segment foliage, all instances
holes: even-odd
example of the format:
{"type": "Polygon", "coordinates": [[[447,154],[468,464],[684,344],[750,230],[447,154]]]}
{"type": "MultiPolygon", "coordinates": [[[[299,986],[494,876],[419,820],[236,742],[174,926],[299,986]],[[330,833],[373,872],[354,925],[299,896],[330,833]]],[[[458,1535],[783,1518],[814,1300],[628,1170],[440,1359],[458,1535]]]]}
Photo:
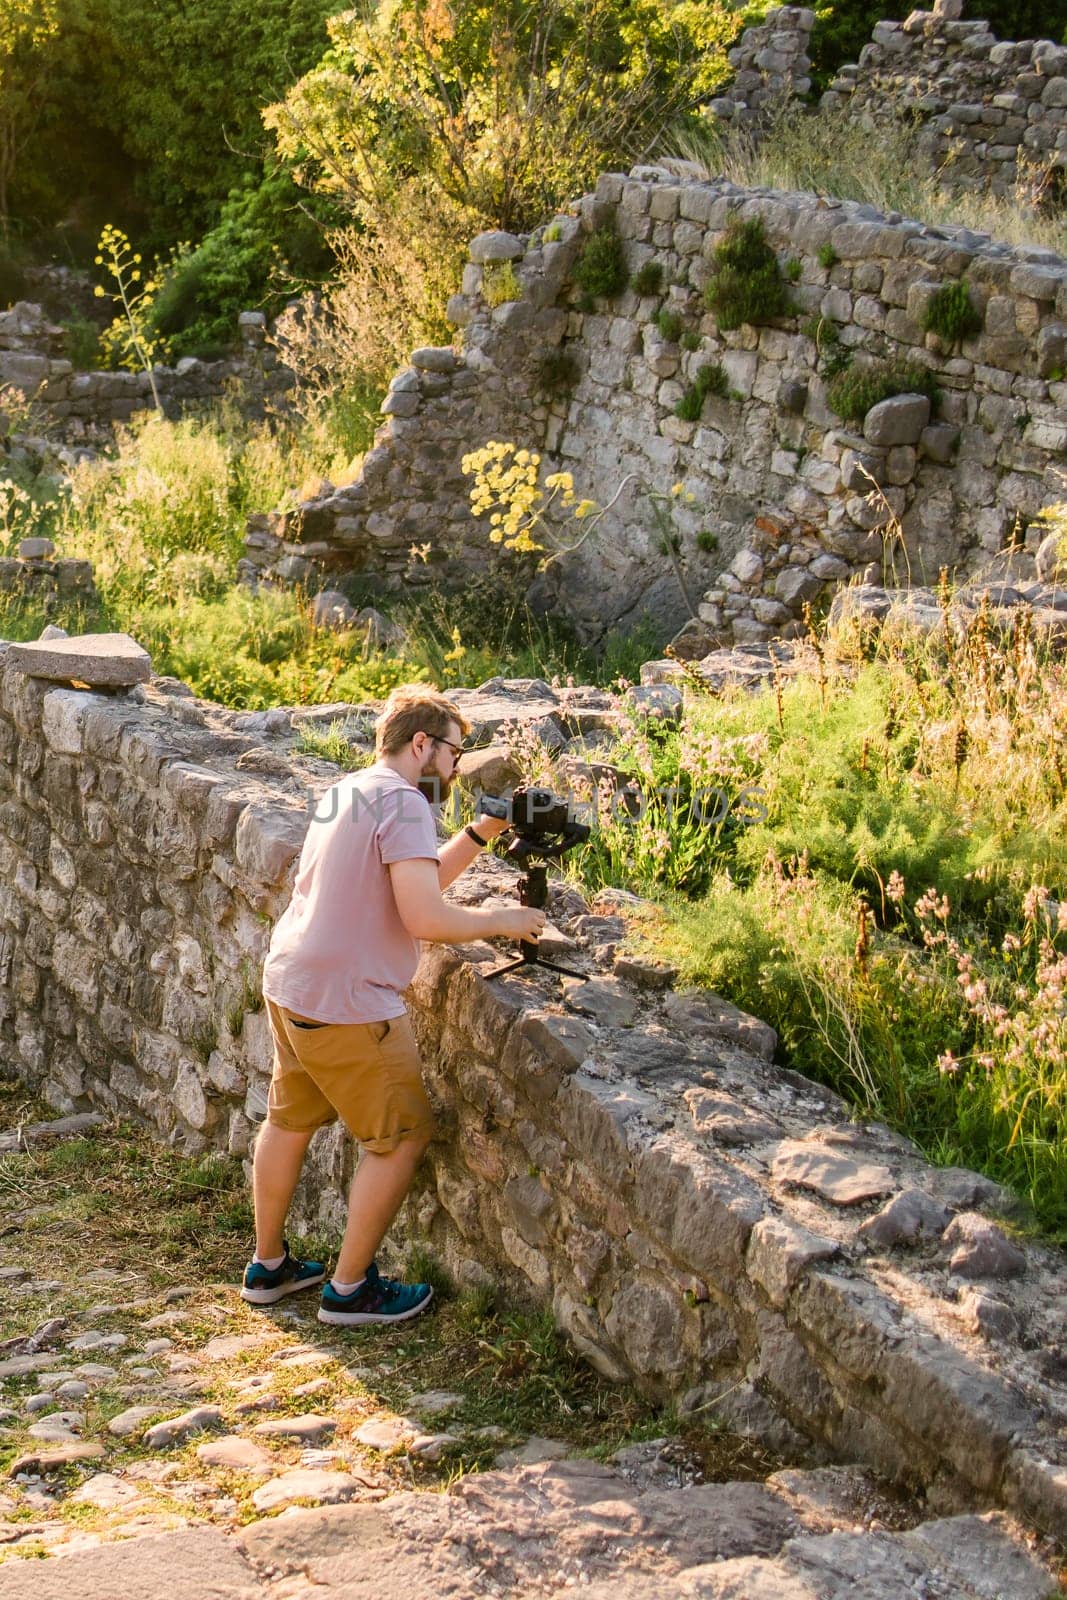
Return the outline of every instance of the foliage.
{"type": "Polygon", "coordinates": [[[788,289],[782,278],[775,254],[766,241],[762,217],[743,219],[733,217],[713,254],[714,272],[705,289],[706,304],[714,313],[721,329],[728,330],[747,324],[757,325],[787,314],[790,307],[788,289]]]}
{"type": "Polygon", "coordinates": [[[915,362],[877,359],[862,363],[851,363],[831,378],[827,387],[827,403],[831,410],[844,421],[861,422],[873,406],[892,396],[907,393],[923,394],[929,397],[932,407],[936,407],[940,394],[933,372],[915,362]]]}
{"type": "Polygon", "coordinates": [[[561,347],[551,347],[544,350],[535,362],[535,379],[539,392],[551,396],[565,394],[574,388],[580,378],[580,364],[574,353],[561,347]]]}
{"type": "MultiPolygon", "coordinates": [[[[129,240],[120,229],[109,225],[101,234],[95,264],[104,268],[114,287],[110,294],[121,309],[99,339],[101,352],[114,366],[147,373],[157,412],[162,410],[153,369],[156,363],[164,361],[169,353],[166,341],[153,333],[150,323],[151,310],[159,289],[159,279],[145,275],[142,254],[133,250],[129,240]]],[[[98,283],[95,292],[98,298],[105,298],[110,292],[98,283]]]]}
{"type": "Polygon", "coordinates": [[[82,17],[82,0],[5,0],[0,10],[0,235],[6,239],[9,229],[12,194],[20,164],[49,108],[51,86],[56,75],[69,68],[71,57],[70,34],[82,17]]]}
{"type": "Polygon", "coordinates": [[[721,363],[704,363],[697,370],[692,384],[675,407],[675,414],[682,420],[695,422],[700,420],[705,400],[709,394],[722,398],[728,398],[731,392],[729,377],[721,363]]]}
{"type": "Polygon", "coordinates": [[[794,283],[798,282],[801,276],[803,268],[800,258],[793,256],[787,260],[783,269],[783,274],[786,280],[790,283],[794,283]]]}
{"type": "Polygon", "coordinates": [[[683,330],[682,318],[677,312],[664,307],[659,312],[656,318],[656,326],[662,338],[670,343],[678,341],[683,330]]]}
{"type": "Polygon", "coordinates": [[[663,278],[663,267],[661,263],[655,260],[647,260],[631,278],[631,287],[635,293],[641,296],[651,296],[659,294],[662,288],[663,278]]]}
{"type": "Polygon", "coordinates": [[[266,116],[284,155],[298,163],[308,185],[334,195],[364,226],[374,229],[388,209],[389,196],[417,171],[440,202],[483,219],[483,225],[526,230],[589,184],[606,164],[633,161],[649,150],[698,83],[703,87],[726,76],[724,50],[740,20],[718,4],[669,6],[650,0],[620,6],[616,0],[555,0],[536,6],[524,0],[455,0],[431,5],[422,0],[385,0],[373,9],[348,11],[329,19],[329,52],[266,116]]]}
{"type": "Polygon", "coordinates": [[[828,240],[818,247],[816,258],[820,266],[825,270],[829,270],[838,263],[839,258],[832,244],[828,240]]]}
{"type": "Polygon", "coordinates": [[[681,968],[684,981],[702,983],[770,1021],[779,1033],[784,1061],[912,1135],[935,1160],[976,1166],[1028,1196],[1043,1227],[1067,1239],[1067,1017],[1067,912],[1067,767],[1060,755],[1067,718],[1067,670],[1044,655],[1024,621],[1000,644],[981,611],[963,636],[945,630],[946,647],[885,635],[876,660],[863,660],[861,639],[816,637],[818,671],[795,681],[778,680],[763,693],[687,697],[680,728],[642,721],[624,699],[616,702],[621,739],[608,758],[629,778],[629,797],[604,788],[588,800],[599,823],[574,867],[591,889],[605,883],[639,889],[660,904],[641,927],[642,937],[681,968]]]}
{"type": "Polygon", "coordinates": [[[613,227],[603,227],[596,230],[586,239],[574,268],[574,279],[579,288],[590,296],[610,298],[619,295],[627,285],[627,272],[622,242],[613,227]]]}
{"type": "Polygon", "coordinates": [[[982,315],[974,304],[966,280],[944,282],[933,295],[922,313],[921,326],[924,331],[935,333],[951,346],[966,338],[980,332],[984,324],[982,315]]]}
{"type": "Polygon", "coordinates": [[[226,197],[217,222],[196,247],[183,247],[164,274],[148,319],[155,333],[167,339],[174,355],[218,356],[236,344],[238,314],[247,309],[261,309],[273,318],[297,282],[324,277],[334,260],[325,243],[324,228],[331,214],[324,202],[300,194],[287,171],[276,167],[259,180],[250,172],[226,197]]]}
{"type": "Polygon", "coordinates": [[[487,263],[483,270],[482,294],[488,306],[492,308],[521,299],[522,287],[512,262],[487,263]]]}

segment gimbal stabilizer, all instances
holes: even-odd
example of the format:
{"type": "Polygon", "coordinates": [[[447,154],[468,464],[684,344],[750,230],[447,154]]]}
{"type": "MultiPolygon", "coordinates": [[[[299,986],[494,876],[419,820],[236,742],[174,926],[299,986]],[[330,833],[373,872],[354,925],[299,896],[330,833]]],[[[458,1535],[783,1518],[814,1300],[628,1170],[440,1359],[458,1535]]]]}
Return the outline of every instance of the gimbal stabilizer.
{"type": "MultiPolygon", "coordinates": [[[[547,861],[560,861],[565,853],[588,838],[590,827],[572,818],[569,803],[546,789],[521,788],[515,790],[510,800],[482,796],[478,805],[483,813],[510,822],[513,837],[505,852],[508,857],[526,868],[518,883],[518,896],[522,905],[543,910],[547,904],[547,861]]],[[[568,976],[583,977],[587,975],[540,957],[537,942],[522,940],[518,958],[484,975],[491,980],[527,965],[538,965],[568,976]]]]}

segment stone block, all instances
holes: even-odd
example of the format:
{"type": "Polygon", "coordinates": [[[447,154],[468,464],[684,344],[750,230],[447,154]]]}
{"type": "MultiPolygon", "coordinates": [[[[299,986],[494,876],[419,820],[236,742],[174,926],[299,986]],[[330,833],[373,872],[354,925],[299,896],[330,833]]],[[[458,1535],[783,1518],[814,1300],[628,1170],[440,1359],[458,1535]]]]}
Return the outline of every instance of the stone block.
{"type": "Polygon", "coordinates": [[[280,883],[299,854],[306,834],[309,820],[306,812],[280,808],[276,803],[256,802],[245,806],[237,821],[235,836],[235,859],[240,869],[262,883],[273,885],[280,883]]]}
{"type": "Polygon", "coordinates": [[[917,445],[930,417],[930,400],[924,395],[903,394],[891,397],[870,408],[864,422],[864,437],[870,444],[885,448],[903,445],[917,445]]]}
{"type": "Polygon", "coordinates": [[[75,690],[55,689],[46,694],[42,703],[42,733],[50,749],[56,753],[79,755],[83,752],[85,720],[89,712],[107,703],[102,697],[75,690]]]}
{"type": "Polygon", "coordinates": [[[151,661],[146,651],[126,634],[87,634],[73,638],[9,646],[5,659],[29,677],[62,682],[76,681],[92,687],[125,687],[149,681],[151,674],[151,661]]]}
{"type": "Polygon", "coordinates": [[[832,1258],[840,1253],[840,1246],[835,1240],[819,1235],[788,1219],[779,1217],[765,1217],[753,1227],[746,1257],[748,1275],[765,1291],[773,1306],[784,1307],[794,1287],[811,1263],[832,1258]]]}

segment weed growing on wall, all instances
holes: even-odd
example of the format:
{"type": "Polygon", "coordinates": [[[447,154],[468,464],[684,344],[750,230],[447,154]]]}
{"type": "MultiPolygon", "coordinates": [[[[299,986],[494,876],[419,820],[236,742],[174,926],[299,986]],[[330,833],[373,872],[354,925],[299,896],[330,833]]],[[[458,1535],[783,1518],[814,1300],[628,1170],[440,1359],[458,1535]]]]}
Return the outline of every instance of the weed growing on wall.
{"type": "Polygon", "coordinates": [[[512,262],[488,263],[483,270],[482,295],[488,305],[492,308],[520,299],[522,294],[522,286],[512,262]]]}
{"type": "Polygon", "coordinates": [[[613,227],[603,227],[593,232],[586,240],[574,269],[574,279],[580,290],[592,297],[612,298],[621,293],[627,284],[627,271],[622,242],[613,227]]]}
{"type": "Polygon", "coordinates": [[[725,399],[730,397],[732,393],[728,375],[721,363],[705,363],[698,368],[693,382],[675,408],[675,414],[682,420],[695,422],[700,420],[705,400],[710,394],[725,399]]]}
{"type": "Polygon", "coordinates": [[[873,406],[890,397],[906,393],[924,394],[930,398],[932,407],[936,407],[940,398],[940,391],[930,370],[914,362],[873,360],[862,363],[853,362],[831,378],[827,388],[827,403],[832,411],[843,420],[860,423],[873,406]]]}
{"type": "Polygon", "coordinates": [[[934,332],[950,347],[982,331],[984,319],[973,301],[966,280],[961,280],[943,283],[929,301],[922,314],[921,326],[925,332],[934,332]]]}
{"type": "Polygon", "coordinates": [[[580,363],[573,352],[559,347],[544,350],[534,363],[534,374],[539,392],[550,397],[567,394],[576,386],[581,373],[580,363]]]}
{"type": "Polygon", "coordinates": [[[645,262],[633,276],[630,286],[637,295],[644,296],[652,296],[661,292],[663,281],[663,268],[661,262],[651,260],[645,262]]]}
{"type": "Polygon", "coordinates": [[[735,219],[730,221],[723,239],[715,248],[713,256],[714,272],[705,289],[705,303],[715,315],[721,329],[730,330],[745,324],[758,325],[788,314],[790,303],[787,285],[783,280],[775,254],[767,242],[762,218],[735,219]]]}
{"type": "Polygon", "coordinates": [[[659,312],[656,319],[656,326],[662,338],[669,342],[678,342],[683,330],[682,318],[677,312],[664,307],[659,312]]]}

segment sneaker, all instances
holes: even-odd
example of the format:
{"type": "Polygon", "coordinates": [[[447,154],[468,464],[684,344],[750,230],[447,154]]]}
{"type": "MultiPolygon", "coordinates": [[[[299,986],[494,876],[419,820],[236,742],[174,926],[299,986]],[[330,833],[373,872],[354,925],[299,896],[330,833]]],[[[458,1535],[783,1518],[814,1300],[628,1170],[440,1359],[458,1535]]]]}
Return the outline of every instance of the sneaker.
{"type": "Polygon", "coordinates": [[[314,1261],[304,1261],[292,1256],[286,1240],[284,1260],[276,1269],[271,1270],[259,1262],[251,1261],[246,1268],[240,1296],[254,1305],[270,1305],[297,1291],[321,1284],[326,1276],[325,1263],[314,1261]]]}
{"type": "Polygon", "coordinates": [[[328,1282],[323,1290],[318,1320],[324,1323],[345,1326],[399,1322],[416,1316],[427,1308],[433,1297],[433,1287],[424,1283],[408,1285],[380,1274],[375,1262],[368,1267],[365,1282],[348,1296],[339,1295],[328,1282]]]}

